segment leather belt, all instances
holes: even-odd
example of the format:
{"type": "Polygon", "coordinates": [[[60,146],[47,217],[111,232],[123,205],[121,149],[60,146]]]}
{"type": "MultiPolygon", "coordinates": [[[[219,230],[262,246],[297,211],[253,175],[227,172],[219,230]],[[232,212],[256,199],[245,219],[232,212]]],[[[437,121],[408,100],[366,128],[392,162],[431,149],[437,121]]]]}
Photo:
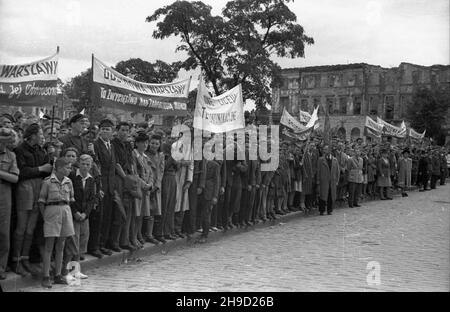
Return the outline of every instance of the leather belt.
{"type": "Polygon", "coordinates": [[[44,205],[46,206],[62,205],[68,205],[70,204],[66,201],[56,201],[52,202],[49,202],[44,205]]]}

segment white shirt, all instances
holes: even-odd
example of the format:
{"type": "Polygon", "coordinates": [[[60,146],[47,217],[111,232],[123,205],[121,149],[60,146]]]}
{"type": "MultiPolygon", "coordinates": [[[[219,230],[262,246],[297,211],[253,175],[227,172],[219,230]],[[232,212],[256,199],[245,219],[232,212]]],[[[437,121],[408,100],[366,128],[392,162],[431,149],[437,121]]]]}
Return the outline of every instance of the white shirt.
{"type": "Polygon", "coordinates": [[[111,146],[110,141],[106,141],[100,137],[100,138],[110,152],[111,149],[111,146]]]}
{"type": "Polygon", "coordinates": [[[83,190],[85,187],[85,186],[87,179],[93,177],[88,173],[86,177],[83,177],[81,174],[80,170],[78,169],[77,168],[76,176],[80,176],[82,179],[83,190]]]}

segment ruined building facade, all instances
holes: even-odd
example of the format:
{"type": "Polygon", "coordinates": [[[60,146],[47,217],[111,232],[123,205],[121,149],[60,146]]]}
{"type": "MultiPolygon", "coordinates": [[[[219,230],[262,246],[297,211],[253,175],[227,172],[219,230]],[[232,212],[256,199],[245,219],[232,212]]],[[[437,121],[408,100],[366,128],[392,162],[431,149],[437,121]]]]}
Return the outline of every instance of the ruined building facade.
{"type": "Polygon", "coordinates": [[[450,88],[450,65],[435,65],[427,67],[408,63],[401,63],[398,67],[388,68],[362,63],[357,64],[339,65],[283,69],[282,73],[283,83],[281,87],[273,89],[272,111],[275,115],[281,113],[285,107],[288,112],[297,117],[300,110],[311,113],[314,107],[320,106],[319,112],[321,128],[323,127],[324,109],[328,109],[331,128],[338,129],[338,136],[350,140],[363,136],[364,124],[366,115],[376,120],[377,116],[395,125],[400,125],[403,119],[408,124],[406,117],[407,108],[412,102],[413,94],[417,88],[426,87],[450,88]]]}

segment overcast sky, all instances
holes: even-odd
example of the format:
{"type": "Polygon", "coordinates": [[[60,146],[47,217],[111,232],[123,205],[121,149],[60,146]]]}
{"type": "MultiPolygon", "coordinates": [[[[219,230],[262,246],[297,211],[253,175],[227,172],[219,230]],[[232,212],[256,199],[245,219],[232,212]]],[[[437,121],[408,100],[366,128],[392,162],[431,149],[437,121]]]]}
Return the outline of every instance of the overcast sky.
{"type": "MultiPolygon", "coordinates": [[[[114,65],[119,61],[138,57],[148,61],[159,59],[170,62],[182,59],[184,54],[174,52],[179,39],[154,40],[151,36],[156,23],[146,23],[144,19],[160,7],[172,3],[169,1],[151,0],[0,0],[0,64],[15,64],[33,60],[53,54],[59,44],[60,48],[59,77],[65,81],[90,67],[91,53],[109,65],[114,65]]],[[[296,15],[299,23],[304,27],[306,34],[313,37],[316,43],[306,48],[305,58],[293,59],[286,58],[277,60],[282,67],[294,67],[362,62],[388,67],[398,66],[401,61],[425,65],[440,64],[449,64],[449,0],[297,0],[288,5],[296,15]]],[[[214,14],[219,14],[227,1],[223,0],[206,0],[202,2],[212,5],[214,14]]]]}

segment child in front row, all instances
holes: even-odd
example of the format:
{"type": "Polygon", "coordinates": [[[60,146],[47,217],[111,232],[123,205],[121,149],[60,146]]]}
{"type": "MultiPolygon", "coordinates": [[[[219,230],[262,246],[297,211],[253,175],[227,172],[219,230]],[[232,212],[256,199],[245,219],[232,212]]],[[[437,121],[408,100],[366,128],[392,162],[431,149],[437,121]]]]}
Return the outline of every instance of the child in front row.
{"type": "Polygon", "coordinates": [[[70,203],[75,201],[73,186],[71,180],[67,177],[71,171],[71,165],[65,158],[58,158],[55,162],[55,171],[47,178],[43,181],[38,202],[40,210],[43,216],[44,224],[45,249],[43,263],[43,274],[42,287],[51,288],[52,284],[49,273],[50,269],[51,257],[54,247],[55,249],[55,273],[54,284],[67,284],[61,275],[65,238],[75,234],[70,205],[70,203]]]}

